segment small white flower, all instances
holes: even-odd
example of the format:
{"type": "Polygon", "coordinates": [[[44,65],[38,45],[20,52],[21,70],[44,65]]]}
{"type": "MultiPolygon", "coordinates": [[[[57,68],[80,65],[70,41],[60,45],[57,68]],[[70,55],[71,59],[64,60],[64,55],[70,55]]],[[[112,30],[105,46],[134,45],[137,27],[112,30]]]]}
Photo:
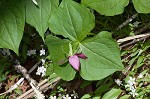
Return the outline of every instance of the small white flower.
{"type": "Polygon", "coordinates": [[[138,76],[138,78],[143,78],[143,75],[140,73],[138,76]]]}
{"type": "Polygon", "coordinates": [[[67,95],[62,98],[64,99],[71,99],[71,98],[67,93],[67,95]]]}
{"type": "Polygon", "coordinates": [[[121,79],[115,79],[116,84],[120,86],[121,84],[122,86],[122,81],[119,80],[121,79]]]}
{"type": "Polygon", "coordinates": [[[42,63],[43,66],[45,63],[45,59],[41,59],[42,63]]]}
{"type": "Polygon", "coordinates": [[[50,99],[56,99],[56,96],[50,96],[50,99]]]}
{"type": "Polygon", "coordinates": [[[45,75],[46,69],[44,66],[40,66],[42,67],[38,67],[36,74],[37,75],[41,75],[43,77],[45,75]]]}
{"type": "Polygon", "coordinates": [[[128,80],[128,84],[132,85],[136,84],[135,79],[135,78],[130,77],[129,82],[128,80]]]}
{"type": "Polygon", "coordinates": [[[73,90],[73,94],[70,95],[74,97],[74,99],[78,98],[78,94],[73,90]]]}
{"type": "Polygon", "coordinates": [[[65,97],[64,95],[60,94],[58,94],[59,98],[62,99],[65,97]]]}
{"type": "Polygon", "coordinates": [[[138,95],[138,93],[136,93],[136,89],[134,90],[133,90],[130,92],[128,93],[130,94],[134,97],[138,95]]]}
{"type": "Polygon", "coordinates": [[[32,0],[35,5],[39,5],[38,4],[36,0],[32,0]]]}
{"type": "Polygon", "coordinates": [[[28,50],[27,53],[28,56],[30,56],[34,54],[36,54],[36,50],[28,50]]]}
{"type": "Polygon", "coordinates": [[[40,56],[45,55],[45,51],[42,47],[42,50],[40,50],[40,56]]]}
{"type": "Polygon", "coordinates": [[[134,90],[135,89],[133,85],[129,84],[128,84],[126,85],[125,86],[125,87],[131,89],[129,90],[134,90]]]}

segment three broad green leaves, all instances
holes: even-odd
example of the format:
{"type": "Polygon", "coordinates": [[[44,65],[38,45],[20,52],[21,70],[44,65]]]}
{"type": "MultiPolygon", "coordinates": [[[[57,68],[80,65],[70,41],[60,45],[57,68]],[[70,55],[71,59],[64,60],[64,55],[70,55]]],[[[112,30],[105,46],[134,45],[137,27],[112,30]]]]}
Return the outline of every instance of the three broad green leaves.
{"type": "Polygon", "coordinates": [[[79,72],[81,76],[82,77],[87,80],[98,80],[103,78],[109,75],[118,70],[119,70],[123,69],[122,62],[121,64],[120,56],[117,44],[112,38],[110,33],[105,31],[100,33],[94,37],[90,38],[87,38],[87,36],[94,26],[94,16],[90,11],[90,10],[79,4],[73,1],[69,0],[63,0],[56,12],[51,16],[49,26],[51,31],[56,34],[64,36],[67,39],[60,40],[62,39],[51,36],[47,36],[46,43],[50,52],[54,66],[54,71],[65,80],[71,80],[73,79],[75,75],[75,71],[68,62],[68,57],[66,53],[69,53],[69,44],[70,42],[78,48],[80,50],[79,54],[81,52],[87,56],[87,59],[80,59],[81,65],[80,72],[79,72]],[[72,76],[67,76],[67,74],[71,75],[72,76]],[[56,41],[58,42],[53,42],[56,41]]]}

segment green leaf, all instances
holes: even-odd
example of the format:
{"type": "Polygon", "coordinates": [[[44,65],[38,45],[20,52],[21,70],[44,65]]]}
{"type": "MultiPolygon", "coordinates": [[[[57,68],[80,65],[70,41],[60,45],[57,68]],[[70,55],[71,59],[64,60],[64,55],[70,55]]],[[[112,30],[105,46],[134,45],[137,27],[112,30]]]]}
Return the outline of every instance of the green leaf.
{"type": "Polygon", "coordinates": [[[90,99],[91,95],[87,94],[86,94],[80,99],[90,99]]]}
{"type": "Polygon", "coordinates": [[[0,3],[0,48],[8,48],[12,50],[17,54],[18,54],[18,50],[23,34],[24,27],[25,23],[25,9],[24,0],[1,0],[0,3]]]}
{"type": "Polygon", "coordinates": [[[150,0],[132,0],[135,8],[138,13],[150,13],[150,0]]]}
{"type": "Polygon", "coordinates": [[[67,38],[68,38],[73,41],[82,41],[93,28],[95,24],[94,20],[94,16],[90,11],[90,10],[82,5],[75,2],[71,0],[63,0],[60,5],[56,12],[53,13],[51,18],[50,19],[49,27],[52,32],[56,34],[61,35],[67,38]]]}
{"type": "Polygon", "coordinates": [[[44,34],[48,28],[48,21],[50,17],[52,12],[58,7],[59,1],[60,0],[36,0],[38,4],[38,6],[35,5],[32,1],[33,0],[26,0],[26,22],[36,28],[36,29],[39,33],[43,40],[44,40],[44,34]]]}
{"type": "Polygon", "coordinates": [[[68,80],[66,81],[72,80],[75,76],[76,72],[68,62],[68,59],[65,57],[67,52],[69,52],[69,42],[71,41],[64,39],[63,40],[56,37],[49,35],[51,36],[47,36],[46,41],[47,47],[48,45],[48,50],[49,50],[53,65],[54,71],[54,72],[64,80],[68,80]]]}
{"type": "Polygon", "coordinates": [[[101,95],[103,93],[107,91],[112,85],[112,83],[107,83],[109,84],[104,84],[97,88],[94,93],[97,94],[101,95]]]}
{"type": "Polygon", "coordinates": [[[122,14],[124,10],[124,8],[128,5],[129,1],[130,0],[81,0],[81,2],[82,4],[95,10],[99,13],[103,15],[110,16],[119,15],[117,14],[122,14]]]}
{"type": "Polygon", "coordinates": [[[54,72],[64,80],[69,81],[74,79],[76,72],[68,62],[67,62],[62,65],[54,65],[55,67],[54,68],[54,72]]]}
{"type": "Polygon", "coordinates": [[[111,89],[110,91],[105,94],[104,95],[102,98],[103,99],[117,99],[117,98],[120,94],[122,91],[123,90],[117,89],[111,89]]]}
{"type": "Polygon", "coordinates": [[[115,72],[115,71],[122,70],[123,68],[123,66],[121,62],[119,48],[118,49],[118,44],[113,40],[110,33],[105,31],[101,32],[93,38],[89,39],[88,39],[84,41],[80,44],[80,47],[83,53],[84,54],[88,57],[87,58],[86,60],[82,59],[80,59],[81,65],[81,69],[80,73],[83,78],[87,80],[98,80],[102,79],[115,72]]]}

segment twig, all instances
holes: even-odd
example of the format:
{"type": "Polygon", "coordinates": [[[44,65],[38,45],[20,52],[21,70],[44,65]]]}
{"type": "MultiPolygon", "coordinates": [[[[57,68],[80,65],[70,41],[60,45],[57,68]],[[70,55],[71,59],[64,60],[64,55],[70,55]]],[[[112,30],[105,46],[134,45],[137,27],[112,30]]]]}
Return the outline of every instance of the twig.
{"type": "MultiPolygon", "coordinates": [[[[45,91],[47,89],[51,89],[62,79],[59,77],[57,78],[53,81],[49,83],[50,82],[47,82],[48,80],[43,81],[37,85],[41,88],[38,89],[41,91],[45,91]],[[46,81],[47,83],[45,83],[46,81]]],[[[34,89],[32,89],[28,90],[28,91],[17,98],[15,99],[27,99],[33,97],[35,93],[33,90],[34,89]]]]}
{"type": "Polygon", "coordinates": [[[34,81],[35,85],[36,84],[38,83],[33,79],[31,78],[25,67],[24,67],[20,65],[15,65],[15,67],[14,65],[15,69],[22,73],[24,77],[28,80],[28,82],[34,81]]]}
{"type": "MultiPolygon", "coordinates": [[[[40,89],[41,91],[45,91],[49,89],[53,89],[56,85],[61,79],[59,76],[58,78],[56,78],[53,82],[49,83],[47,83],[41,86],[40,89]]],[[[25,99],[32,98],[34,96],[35,92],[34,91],[28,95],[27,96],[22,99],[25,99]]]]}
{"type": "Polygon", "coordinates": [[[18,85],[22,84],[21,83],[24,79],[25,78],[21,78],[21,79],[16,82],[18,83],[16,83],[12,86],[8,89],[10,90],[5,91],[5,92],[0,94],[0,96],[8,93],[12,91],[18,87],[18,85]]]}
{"type": "Polygon", "coordinates": [[[28,72],[29,74],[42,62],[40,61],[36,63],[28,72]]]}
{"type": "Polygon", "coordinates": [[[149,36],[143,37],[139,39],[136,40],[135,38],[133,41],[126,44],[120,46],[121,49],[128,46],[140,41],[145,39],[149,37],[150,37],[150,34],[149,36]]]}
{"type": "Polygon", "coordinates": [[[121,39],[120,39],[116,41],[120,44],[127,41],[131,41],[130,40],[142,38],[147,36],[148,38],[150,35],[150,33],[145,33],[147,34],[143,34],[132,36],[121,39]]]}
{"type": "MultiPolygon", "coordinates": [[[[0,94],[0,96],[11,92],[19,86],[17,85],[20,85],[22,81],[23,83],[24,78],[20,78],[17,83],[16,83],[12,86],[10,86],[12,87],[8,89],[10,90],[5,91],[5,92],[0,94]]],[[[34,65],[29,71],[28,73],[30,74],[41,62],[40,60],[39,62],[34,65]]]]}
{"type": "MultiPolygon", "coordinates": [[[[21,99],[29,94],[34,90],[32,89],[29,90],[17,98],[17,99],[21,99]]],[[[37,85],[40,86],[44,84],[49,80],[46,79],[44,80],[37,85]]]]}
{"type": "Polygon", "coordinates": [[[135,14],[129,18],[124,22],[116,28],[117,31],[121,29],[129,23],[139,15],[137,13],[135,14]]]}

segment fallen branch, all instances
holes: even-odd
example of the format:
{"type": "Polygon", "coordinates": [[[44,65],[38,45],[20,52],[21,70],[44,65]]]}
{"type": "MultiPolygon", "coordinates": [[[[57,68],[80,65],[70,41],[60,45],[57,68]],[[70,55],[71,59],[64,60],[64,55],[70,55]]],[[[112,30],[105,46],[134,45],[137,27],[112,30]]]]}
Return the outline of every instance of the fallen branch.
{"type": "MultiPolygon", "coordinates": [[[[20,78],[17,82],[18,83],[16,83],[12,86],[8,89],[10,90],[5,91],[5,92],[0,94],[0,96],[11,92],[18,87],[21,83],[22,82],[24,81],[24,78],[20,78]]],[[[30,74],[41,62],[40,60],[38,63],[37,63],[30,69],[28,73],[30,74]]],[[[25,70],[26,70],[26,69],[25,68],[25,70]]],[[[20,70],[19,69],[19,71],[20,71],[20,70]]]]}
{"type": "Polygon", "coordinates": [[[135,38],[133,41],[126,44],[120,46],[121,49],[125,47],[129,46],[137,42],[147,39],[149,37],[150,37],[149,35],[148,37],[144,37],[136,40],[135,38]]]}
{"type": "Polygon", "coordinates": [[[128,41],[141,38],[149,37],[150,35],[150,33],[145,33],[147,34],[142,34],[128,37],[121,39],[117,40],[117,44],[118,42],[120,44],[125,42],[128,41]]]}
{"type": "MultiPolygon", "coordinates": [[[[52,82],[48,82],[48,80],[46,79],[41,82],[38,84],[40,92],[41,91],[45,91],[49,89],[53,89],[53,87],[62,79],[59,77],[57,78],[53,81],[52,82]]],[[[29,90],[25,93],[15,99],[25,99],[32,98],[35,94],[34,90],[32,89],[29,90]]]]}

